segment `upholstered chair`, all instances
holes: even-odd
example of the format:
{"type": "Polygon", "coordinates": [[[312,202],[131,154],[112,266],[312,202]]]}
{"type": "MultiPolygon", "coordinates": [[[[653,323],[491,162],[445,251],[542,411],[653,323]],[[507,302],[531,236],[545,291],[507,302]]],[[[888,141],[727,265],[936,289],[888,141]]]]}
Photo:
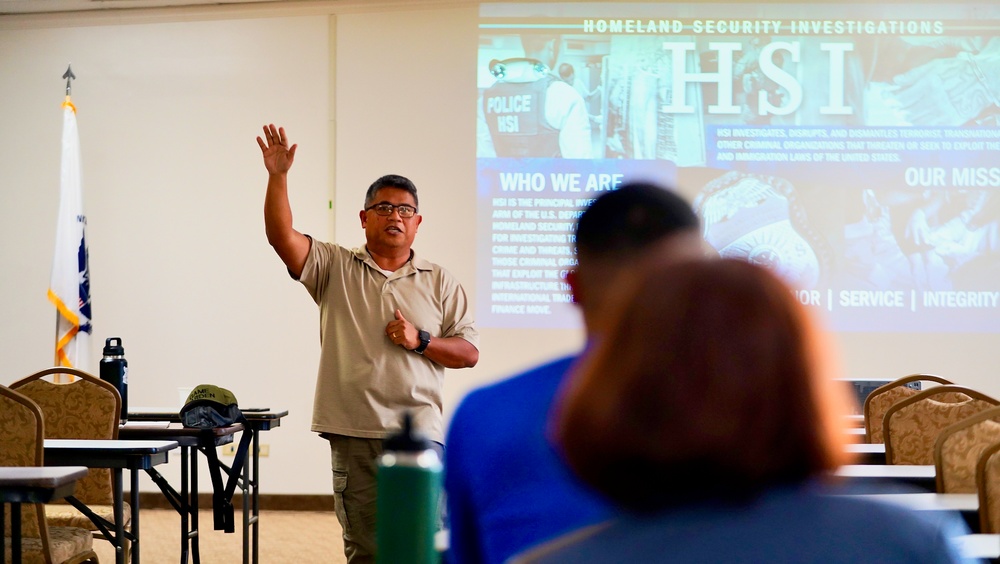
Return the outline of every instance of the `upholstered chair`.
{"type": "MultiPolygon", "coordinates": [[[[111,384],[82,370],[54,366],[12,383],[10,387],[31,398],[40,406],[46,420],[46,439],[117,439],[120,421],[121,399],[117,389],[111,384]],[[56,383],[45,378],[57,374],[71,376],[69,383],[56,383]]],[[[88,476],[78,482],[75,497],[108,522],[114,523],[114,499],[111,469],[90,469],[88,476]]],[[[91,530],[99,538],[104,538],[94,523],[85,515],[67,502],[46,504],[46,516],[50,526],[72,526],[91,530]]],[[[131,518],[131,506],[125,502],[123,514],[124,528],[129,529],[131,518]]]]}
{"type": "Polygon", "coordinates": [[[934,462],[936,469],[936,483],[938,493],[973,493],[977,492],[976,475],[976,468],[983,451],[993,444],[1000,443],[1000,406],[984,410],[947,427],[939,435],[934,446],[934,462]]]}
{"type": "Polygon", "coordinates": [[[923,391],[909,398],[901,400],[890,407],[883,418],[886,460],[890,464],[908,464],[925,465],[934,464],[934,446],[940,433],[947,427],[975,414],[1000,404],[998,400],[967,387],[952,385],[941,385],[923,391]],[[963,396],[968,397],[962,401],[952,401],[963,396]]]}
{"type": "Polygon", "coordinates": [[[928,374],[913,374],[888,383],[875,389],[866,397],[863,407],[865,430],[865,443],[883,443],[882,422],[885,413],[892,405],[901,400],[912,396],[922,391],[910,386],[916,383],[931,382],[938,384],[952,384],[953,382],[939,376],[928,374]]]}
{"type": "MultiPolygon", "coordinates": [[[[93,538],[88,530],[72,527],[49,527],[46,521],[43,504],[21,504],[21,540],[22,562],[26,564],[77,564],[85,562],[98,563],[98,558],[92,548],[93,538]]],[[[41,409],[32,400],[4,386],[0,387],[0,466],[44,466],[44,423],[41,409]]],[[[12,562],[11,513],[9,505],[5,510],[4,534],[5,538],[3,562],[12,562]]]]}
{"type": "Polygon", "coordinates": [[[977,464],[976,473],[976,478],[979,501],[980,533],[987,534],[1000,534],[1000,441],[984,449],[977,464]]]}

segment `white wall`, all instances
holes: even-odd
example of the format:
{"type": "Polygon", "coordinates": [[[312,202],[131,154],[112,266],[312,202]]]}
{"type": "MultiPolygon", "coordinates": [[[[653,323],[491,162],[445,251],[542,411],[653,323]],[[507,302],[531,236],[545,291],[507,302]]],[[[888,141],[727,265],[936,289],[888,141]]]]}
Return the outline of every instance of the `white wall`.
{"type": "MultiPolygon", "coordinates": [[[[291,415],[265,437],[272,455],[262,463],[267,493],[329,493],[328,447],[309,430],[318,351],[318,313],[305,291],[289,278],[264,238],[261,207],[266,178],[255,139],[265,122],[284,125],[299,149],[289,184],[297,228],[351,246],[364,242],[357,215],[368,183],[389,171],[411,176],[419,188],[424,219],[416,245],[421,254],[446,266],[474,292],[474,232],[474,85],[476,7],[415,10],[379,9],[334,15],[333,10],[175,10],[0,19],[0,217],[0,383],[7,384],[51,364],[55,313],[45,296],[50,274],[58,199],[63,73],[70,62],[76,75],[72,99],[78,108],[94,319],[93,372],[105,337],[121,336],[130,366],[130,404],[138,407],[176,404],[178,387],[210,382],[233,389],[242,405],[287,408],[291,415]]],[[[469,388],[578,345],[576,331],[546,336],[546,341],[527,343],[516,334],[484,330],[480,367],[450,374],[446,400],[449,411],[469,388]]]]}
{"type": "MultiPolygon", "coordinates": [[[[366,186],[379,175],[392,172],[410,176],[419,187],[424,220],[415,246],[421,254],[451,270],[475,297],[475,256],[474,100],[477,34],[475,5],[379,8],[374,2],[347,8],[323,7],[187,9],[46,17],[0,17],[0,270],[0,383],[8,383],[51,364],[55,313],[46,299],[57,212],[63,73],[70,62],[78,78],[72,91],[79,119],[91,265],[95,336],[93,372],[104,337],[122,336],[130,366],[130,404],[154,406],[177,403],[176,387],[211,382],[233,389],[242,405],[289,409],[282,426],[266,435],[272,455],[263,462],[264,489],[271,493],[330,493],[327,445],[308,430],[318,354],[318,314],[306,292],[289,278],[264,238],[261,208],[266,178],[254,138],[267,121],[283,125],[299,148],[290,183],[297,228],[353,247],[364,241],[357,216],[366,186]]],[[[989,358],[996,336],[855,334],[841,337],[846,375],[888,379],[919,371],[936,372],[998,396],[1000,387],[989,358]]],[[[484,330],[478,367],[449,373],[446,394],[447,413],[468,389],[579,346],[577,331],[484,330]]]]}
{"type": "MultiPolygon", "coordinates": [[[[365,188],[382,172],[395,172],[409,177],[417,184],[423,220],[414,246],[422,255],[455,273],[475,302],[476,194],[475,143],[477,18],[478,8],[432,9],[408,12],[338,14],[337,19],[335,118],[336,141],[336,240],[351,246],[364,242],[358,216],[365,188]]],[[[542,359],[577,348],[582,339],[578,331],[517,331],[482,328],[480,364],[474,369],[449,372],[446,387],[446,412],[474,385],[484,383],[526,367],[542,359]]]]}
{"type": "Polygon", "coordinates": [[[121,336],[130,366],[130,405],[176,405],[177,387],[213,382],[234,390],[242,405],[287,408],[291,415],[264,439],[271,443],[271,455],[262,469],[270,492],[324,492],[330,488],[326,445],[308,430],[318,352],[318,316],[307,294],[291,281],[264,238],[261,207],[266,179],[255,137],[267,121],[287,124],[304,147],[294,173],[297,220],[314,232],[325,232],[330,181],[328,129],[329,17],[319,16],[103,25],[72,25],[0,31],[0,122],[4,123],[0,151],[0,265],[0,382],[8,383],[52,364],[55,309],[46,301],[58,203],[61,109],[65,83],[60,77],[70,61],[77,77],[72,94],[78,113],[90,257],[94,326],[93,373],[105,337],[121,336]],[[297,478],[275,483],[276,474],[297,478]]]}

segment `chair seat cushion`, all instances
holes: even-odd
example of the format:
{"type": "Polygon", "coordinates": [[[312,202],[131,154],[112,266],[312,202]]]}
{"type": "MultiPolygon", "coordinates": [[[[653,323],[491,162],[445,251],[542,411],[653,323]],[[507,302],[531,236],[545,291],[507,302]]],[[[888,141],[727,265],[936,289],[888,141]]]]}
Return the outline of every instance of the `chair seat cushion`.
{"type": "MultiPolygon", "coordinates": [[[[87,553],[92,553],[93,541],[93,536],[88,530],[70,527],[49,527],[49,537],[53,563],[59,564],[87,553]]],[[[26,564],[45,563],[41,540],[37,538],[22,538],[22,562],[26,564]]],[[[6,562],[12,561],[12,548],[11,539],[6,537],[4,560],[6,562]]]]}
{"type": "MultiPolygon", "coordinates": [[[[76,527],[91,531],[97,531],[98,529],[89,518],[71,505],[61,504],[45,504],[45,511],[46,521],[50,527],[76,527]]],[[[114,522],[114,509],[112,505],[87,505],[94,513],[112,523],[114,522]]],[[[124,502],[123,513],[125,528],[128,529],[131,519],[131,506],[124,502]]]]}

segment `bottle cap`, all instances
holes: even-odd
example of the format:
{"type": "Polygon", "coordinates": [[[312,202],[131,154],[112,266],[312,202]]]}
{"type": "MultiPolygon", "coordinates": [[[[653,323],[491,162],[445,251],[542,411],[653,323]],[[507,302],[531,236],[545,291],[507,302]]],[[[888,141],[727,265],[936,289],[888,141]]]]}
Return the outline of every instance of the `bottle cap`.
{"type": "Polygon", "coordinates": [[[419,452],[433,449],[433,443],[418,432],[413,429],[412,420],[412,415],[408,412],[403,413],[402,428],[398,433],[388,436],[383,442],[384,451],[407,452],[419,452]]]}
{"type": "Polygon", "coordinates": [[[124,349],[122,345],[120,337],[113,337],[111,338],[107,338],[103,351],[103,356],[124,356],[124,349]]]}

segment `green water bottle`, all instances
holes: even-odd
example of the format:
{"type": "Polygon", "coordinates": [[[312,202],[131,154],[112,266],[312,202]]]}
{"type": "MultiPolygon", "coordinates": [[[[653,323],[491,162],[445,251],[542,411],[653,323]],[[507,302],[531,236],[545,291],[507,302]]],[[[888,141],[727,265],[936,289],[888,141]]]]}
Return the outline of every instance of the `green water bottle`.
{"type": "Polygon", "coordinates": [[[438,564],[442,559],[435,547],[435,538],[439,524],[439,505],[441,496],[443,468],[441,459],[432,442],[415,432],[410,414],[406,413],[403,418],[403,427],[400,432],[385,439],[383,455],[378,459],[376,528],[377,550],[376,561],[381,564],[438,564]]]}

